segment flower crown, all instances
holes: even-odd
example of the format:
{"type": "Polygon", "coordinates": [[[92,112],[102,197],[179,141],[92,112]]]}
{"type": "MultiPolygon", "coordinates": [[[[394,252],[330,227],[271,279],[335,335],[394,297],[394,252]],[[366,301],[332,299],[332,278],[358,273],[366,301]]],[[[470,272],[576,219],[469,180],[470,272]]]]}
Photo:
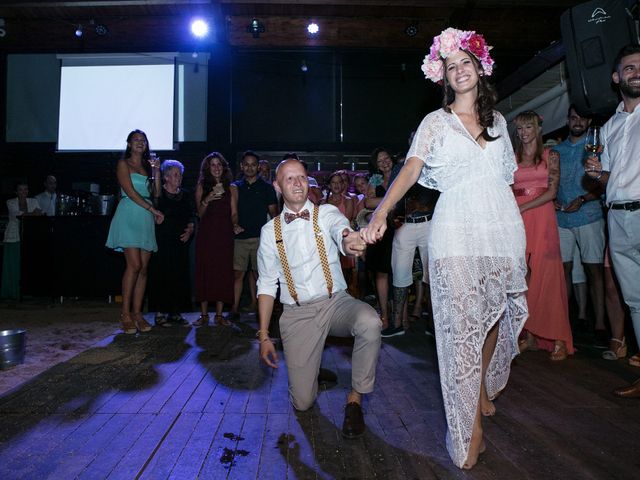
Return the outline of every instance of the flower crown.
{"type": "Polygon", "coordinates": [[[489,76],[492,73],[494,62],[489,53],[491,47],[488,46],[483,36],[473,31],[464,31],[453,28],[447,28],[438,36],[434,37],[429,53],[425,58],[421,68],[424,73],[426,78],[436,83],[442,83],[444,76],[444,66],[442,60],[459,50],[465,50],[471,53],[477,58],[481,65],[485,75],[489,76]]]}

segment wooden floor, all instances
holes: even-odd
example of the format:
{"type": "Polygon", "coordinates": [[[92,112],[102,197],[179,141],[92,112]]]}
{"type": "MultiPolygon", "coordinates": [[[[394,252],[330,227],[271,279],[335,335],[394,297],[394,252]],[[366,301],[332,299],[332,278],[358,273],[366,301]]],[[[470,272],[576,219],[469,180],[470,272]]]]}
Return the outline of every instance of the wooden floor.
{"type": "Polygon", "coordinates": [[[380,354],[376,390],[364,403],[368,432],[359,440],[344,440],[340,434],[345,397],[350,385],[350,345],[346,342],[330,342],[324,353],[324,366],[338,373],[338,385],[321,391],[315,408],[302,414],[291,409],[287,396],[287,375],[282,360],[278,370],[271,371],[258,365],[254,323],[247,317],[240,335],[218,327],[157,329],[136,337],[116,335],[0,398],[0,479],[201,479],[369,479],[501,478],[508,479],[631,479],[639,476],[640,401],[613,398],[609,391],[634,379],[640,372],[621,362],[602,361],[595,350],[585,347],[569,361],[551,364],[544,352],[526,352],[514,362],[510,383],[496,402],[498,415],[485,421],[487,450],[474,470],[467,474],[454,467],[444,447],[445,425],[433,339],[417,328],[411,335],[385,340],[380,354]]]}

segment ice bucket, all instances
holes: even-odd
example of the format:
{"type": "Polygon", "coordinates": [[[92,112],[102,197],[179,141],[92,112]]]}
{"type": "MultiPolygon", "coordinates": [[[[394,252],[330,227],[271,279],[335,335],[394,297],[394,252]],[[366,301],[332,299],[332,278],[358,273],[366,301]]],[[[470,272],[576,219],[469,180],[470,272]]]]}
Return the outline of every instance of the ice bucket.
{"type": "Polygon", "coordinates": [[[26,344],[26,330],[22,329],[14,329],[10,330],[4,330],[0,331],[0,369],[4,370],[23,363],[25,354],[26,344]]]}

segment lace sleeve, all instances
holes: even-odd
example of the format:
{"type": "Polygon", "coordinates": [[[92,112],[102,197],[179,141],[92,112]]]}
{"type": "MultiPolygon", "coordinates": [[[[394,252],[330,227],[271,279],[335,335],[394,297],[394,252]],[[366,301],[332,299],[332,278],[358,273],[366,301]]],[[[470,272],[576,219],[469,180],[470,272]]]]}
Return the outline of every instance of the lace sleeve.
{"type": "Polygon", "coordinates": [[[427,188],[439,190],[438,169],[435,163],[435,157],[438,147],[442,145],[443,141],[444,131],[446,127],[442,121],[441,117],[437,111],[431,113],[424,118],[420,124],[415,134],[410,148],[405,158],[417,157],[424,162],[424,166],[418,180],[419,184],[427,188]]]}
{"type": "Polygon", "coordinates": [[[500,137],[497,141],[502,142],[502,150],[501,161],[503,177],[509,186],[514,183],[514,173],[517,169],[517,164],[514,151],[507,128],[506,121],[500,112],[495,111],[494,114],[494,126],[490,135],[494,136],[499,135],[500,137]]]}

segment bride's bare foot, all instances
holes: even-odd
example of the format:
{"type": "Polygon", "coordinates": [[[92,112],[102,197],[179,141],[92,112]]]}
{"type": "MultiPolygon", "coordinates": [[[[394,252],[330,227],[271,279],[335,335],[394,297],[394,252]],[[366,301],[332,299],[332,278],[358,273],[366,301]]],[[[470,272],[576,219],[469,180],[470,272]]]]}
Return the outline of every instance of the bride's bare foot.
{"type": "Polygon", "coordinates": [[[471,438],[467,459],[461,468],[469,470],[477,463],[479,455],[483,453],[487,449],[484,441],[483,436],[482,430],[477,431],[475,428],[471,438]]]}
{"type": "Polygon", "coordinates": [[[493,402],[489,398],[486,391],[486,389],[483,384],[481,387],[480,402],[480,410],[483,416],[493,416],[496,412],[496,408],[493,402]]]}

